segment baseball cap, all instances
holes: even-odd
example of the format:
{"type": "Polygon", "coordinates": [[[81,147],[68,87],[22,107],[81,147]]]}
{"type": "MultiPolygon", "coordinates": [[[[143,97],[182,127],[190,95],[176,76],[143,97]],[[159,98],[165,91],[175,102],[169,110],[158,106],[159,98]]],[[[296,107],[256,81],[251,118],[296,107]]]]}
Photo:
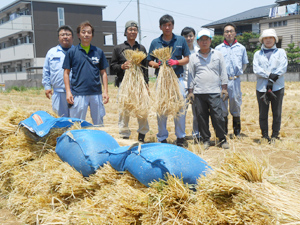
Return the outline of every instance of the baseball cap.
{"type": "Polygon", "coordinates": [[[212,38],[210,31],[206,29],[202,29],[202,30],[198,32],[197,39],[197,40],[201,38],[203,36],[209,36],[207,37],[212,38]]]}
{"type": "Polygon", "coordinates": [[[128,21],[127,21],[125,25],[125,29],[124,36],[126,36],[126,32],[127,28],[132,27],[137,27],[138,29],[138,23],[136,21],[132,20],[128,21]]]}

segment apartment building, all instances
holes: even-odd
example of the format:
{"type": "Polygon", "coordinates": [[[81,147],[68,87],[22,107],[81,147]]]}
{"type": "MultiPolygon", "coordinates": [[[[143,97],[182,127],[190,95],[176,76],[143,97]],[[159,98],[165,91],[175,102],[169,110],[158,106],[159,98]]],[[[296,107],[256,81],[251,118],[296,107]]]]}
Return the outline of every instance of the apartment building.
{"type": "Polygon", "coordinates": [[[70,25],[73,29],[75,33],[74,38],[74,46],[79,43],[76,33],[76,29],[79,24],[87,19],[95,28],[95,34],[92,43],[103,50],[109,62],[110,61],[113,49],[117,42],[116,21],[103,21],[103,11],[106,6],[97,4],[87,4],[83,2],[74,4],[47,0],[16,0],[0,10],[0,84],[5,82],[5,80],[14,80],[27,79],[27,74],[35,68],[40,68],[43,66],[45,57],[48,50],[52,47],[58,44],[57,28],[62,25],[70,25]]]}

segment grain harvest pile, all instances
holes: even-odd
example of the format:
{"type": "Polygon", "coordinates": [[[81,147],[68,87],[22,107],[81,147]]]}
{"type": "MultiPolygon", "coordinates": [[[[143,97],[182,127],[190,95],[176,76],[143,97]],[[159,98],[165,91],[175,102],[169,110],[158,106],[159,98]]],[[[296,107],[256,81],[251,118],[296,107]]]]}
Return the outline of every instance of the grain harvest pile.
{"type": "Polygon", "coordinates": [[[185,102],[180,89],[177,76],[175,73],[173,67],[167,66],[166,61],[170,59],[172,54],[172,48],[166,47],[164,48],[155,49],[151,54],[158,59],[161,60],[162,64],[160,67],[159,72],[155,86],[152,92],[153,100],[153,107],[155,112],[160,116],[165,116],[172,115],[175,117],[179,114],[177,113],[184,109],[185,102]]]}
{"type": "Polygon", "coordinates": [[[141,62],[146,58],[146,54],[142,51],[127,49],[123,53],[127,61],[130,61],[132,66],[125,71],[124,78],[120,87],[118,97],[119,107],[119,111],[122,112],[128,111],[132,116],[139,118],[147,118],[149,113],[150,103],[150,99],[147,86],[145,82],[143,73],[141,67],[141,62]]]}
{"type": "MultiPolygon", "coordinates": [[[[60,130],[53,131],[45,139],[35,142],[27,138],[16,124],[38,110],[45,110],[51,113],[51,101],[46,100],[43,91],[31,90],[24,92],[16,92],[0,93],[1,111],[0,122],[1,126],[0,145],[0,204],[0,224],[256,224],[300,224],[300,121],[300,108],[299,95],[300,83],[287,83],[283,105],[281,140],[272,145],[260,141],[260,131],[258,121],[258,110],[255,93],[255,83],[243,82],[242,87],[243,92],[242,119],[243,126],[242,139],[228,139],[231,149],[225,150],[212,146],[208,151],[204,151],[202,144],[194,144],[193,140],[188,140],[188,149],[206,160],[215,169],[207,177],[199,179],[194,192],[179,179],[169,176],[167,182],[156,182],[148,189],[128,173],[118,173],[109,165],[104,166],[88,178],[84,178],[68,164],[61,161],[55,152],[56,138],[63,132],[60,130]]],[[[118,136],[117,88],[109,84],[110,103],[106,105],[107,114],[104,118],[105,128],[95,128],[104,130],[114,137],[121,145],[130,145],[133,141],[119,142],[118,136]]],[[[145,142],[155,141],[156,128],[156,116],[149,114],[150,133],[145,142]]],[[[187,114],[187,135],[191,135],[192,125],[192,112],[189,106],[187,114]]],[[[170,131],[169,142],[175,141],[174,126],[169,117],[170,131]]],[[[132,120],[130,126],[134,128],[138,126],[137,121],[132,120]]],[[[130,139],[136,139],[134,132],[130,139]]],[[[149,83],[153,87],[155,83],[149,83]]]]}

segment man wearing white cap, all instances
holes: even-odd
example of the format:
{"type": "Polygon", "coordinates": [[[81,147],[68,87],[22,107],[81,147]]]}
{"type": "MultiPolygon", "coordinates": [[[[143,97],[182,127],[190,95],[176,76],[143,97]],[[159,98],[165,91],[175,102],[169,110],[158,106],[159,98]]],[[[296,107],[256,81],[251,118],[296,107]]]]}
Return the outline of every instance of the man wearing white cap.
{"type": "MultiPolygon", "coordinates": [[[[222,52],[225,60],[228,78],[228,83],[229,105],[229,110],[233,118],[233,127],[234,135],[239,138],[240,137],[241,127],[240,112],[241,114],[242,96],[241,87],[240,74],[241,76],[248,63],[248,59],[246,49],[243,45],[237,42],[236,35],[236,26],[232,23],[226,23],[223,28],[224,38],[224,42],[216,47],[215,49],[222,52]]],[[[222,102],[223,115],[225,120],[225,130],[228,134],[228,100],[222,102]]]]}
{"type": "Polygon", "coordinates": [[[276,139],[279,139],[279,134],[281,123],[282,104],[283,100],[284,92],[284,74],[286,73],[287,69],[288,62],[285,50],[276,47],[276,43],[278,42],[278,38],[275,29],[265,29],[258,40],[262,43],[261,50],[256,52],[254,55],[253,64],[253,70],[257,77],[256,94],[259,107],[259,122],[262,134],[262,138],[267,140],[269,142],[275,142],[276,139]],[[268,117],[269,105],[270,101],[273,116],[272,133],[271,140],[268,134],[268,117]]]}
{"type": "MultiPolygon", "coordinates": [[[[126,36],[126,41],[123,43],[116,46],[113,51],[111,63],[111,69],[117,76],[115,85],[119,87],[120,86],[124,76],[125,70],[130,68],[131,64],[129,61],[127,61],[123,53],[127,49],[143,51],[147,56],[147,52],[144,46],[138,43],[136,40],[138,32],[138,25],[136,21],[131,20],[126,22],[124,36],[126,36]]],[[[128,126],[130,117],[128,112],[119,112],[119,119],[118,123],[120,136],[124,139],[129,139],[131,132],[128,126]]],[[[144,142],[145,136],[148,131],[149,131],[149,127],[147,119],[143,118],[138,118],[139,129],[138,130],[138,139],[140,142],[144,142]]],[[[149,78],[148,77],[148,62],[145,58],[141,63],[145,81],[148,85],[149,78]]]]}
{"type": "Polygon", "coordinates": [[[219,146],[225,149],[229,149],[229,145],[225,138],[225,122],[222,113],[221,100],[225,101],[228,97],[227,87],[228,79],[224,58],[221,52],[210,48],[211,42],[211,35],[209,30],[203,29],[197,34],[197,42],[200,47],[200,50],[190,56],[189,68],[188,89],[189,92],[188,99],[194,100],[194,105],[200,133],[203,139],[204,145],[204,149],[208,149],[210,145],[210,140],[211,134],[209,130],[209,116],[211,117],[212,123],[217,136],[219,140],[219,146]],[[221,82],[222,92],[220,87],[221,82]]]}

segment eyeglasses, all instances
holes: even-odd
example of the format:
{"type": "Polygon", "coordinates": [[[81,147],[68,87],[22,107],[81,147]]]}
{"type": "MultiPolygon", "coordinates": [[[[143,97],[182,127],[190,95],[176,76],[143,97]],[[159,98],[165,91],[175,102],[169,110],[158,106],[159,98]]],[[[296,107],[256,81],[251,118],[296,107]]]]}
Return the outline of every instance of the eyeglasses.
{"type": "Polygon", "coordinates": [[[138,29],[134,28],[132,29],[130,28],[126,30],[129,32],[138,32],[138,29]]]}
{"type": "Polygon", "coordinates": [[[68,37],[72,35],[71,33],[61,33],[63,34],[59,34],[59,36],[64,37],[62,36],[67,36],[68,37]]]}
{"type": "Polygon", "coordinates": [[[230,33],[235,33],[235,31],[233,30],[227,30],[223,32],[227,34],[230,33]]]}

